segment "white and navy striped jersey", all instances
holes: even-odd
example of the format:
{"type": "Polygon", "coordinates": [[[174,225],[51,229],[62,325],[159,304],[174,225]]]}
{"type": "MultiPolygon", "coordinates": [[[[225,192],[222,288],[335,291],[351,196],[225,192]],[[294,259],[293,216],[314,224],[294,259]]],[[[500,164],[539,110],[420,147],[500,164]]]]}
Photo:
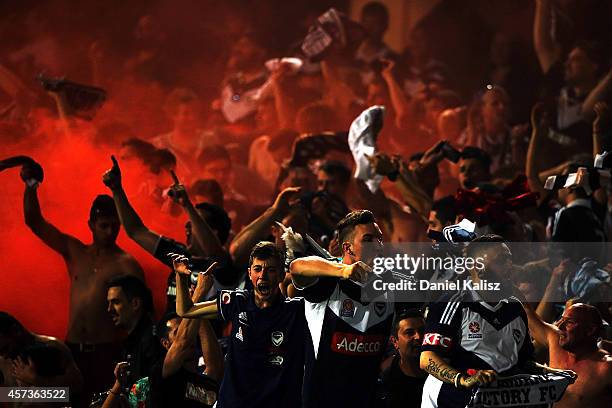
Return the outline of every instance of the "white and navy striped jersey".
{"type": "Polygon", "coordinates": [[[386,347],[392,323],[394,311],[391,295],[386,293],[370,302],[360,301],[362,287],[349,280],[340,280],[336,278],[319,278],[315,284],[299,290],[306,300],[306,317],[311,337],[311,350],[307,352],[303,399],[304,407],[309,408],[334,407],[370,407],[375,394],[380,362],[386,347]]]}
{"type": "MultiPolygon", "coordinates": [[[[526,314],[520,301],[514,296],[503,299],[493,306],[481,300],[475,291],[460,291],[449,295],[445,295],[437,302],[430,305],[427,317],[422,351],[433,351],[441,357],[446,359],[450,366],[465,373],[469,370],[490,369],[502,374],[521,366],[528,360],[532,359],[533,347],[529,333],[526,314]]],[[[423,391],[422,408],[439,407],[437,408],[465,407],[469,399],[471,393],[443,382],[430,375],[427,379],[423,391]]]]}

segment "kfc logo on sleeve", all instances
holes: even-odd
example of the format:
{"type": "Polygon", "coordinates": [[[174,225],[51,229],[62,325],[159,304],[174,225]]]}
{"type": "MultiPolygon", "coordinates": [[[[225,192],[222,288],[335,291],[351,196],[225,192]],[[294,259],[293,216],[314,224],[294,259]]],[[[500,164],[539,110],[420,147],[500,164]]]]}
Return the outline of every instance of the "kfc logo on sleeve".
{"type": "Polygon", "coordinates": [[[452,345],[452,339],[437,333],[426,333],[423,342],[423,346],[429,345],[434,346],[440,346],[444,348],[450,348],[452,345]]]}

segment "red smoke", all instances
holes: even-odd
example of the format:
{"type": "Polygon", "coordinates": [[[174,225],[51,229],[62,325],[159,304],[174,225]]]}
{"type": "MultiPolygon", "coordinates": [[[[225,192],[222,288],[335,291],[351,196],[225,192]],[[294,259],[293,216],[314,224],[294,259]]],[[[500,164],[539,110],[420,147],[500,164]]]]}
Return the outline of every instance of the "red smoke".
{"type": "MultiPolygon", "coordinates": [[[[2,273],[2,295],[0,299],[0,309],[13,314],[33,331],[64,338],[68,316],[69,276],[61,256],[47,247],[25,226],[22,206],[24,185],[19,176],[19,168],[14,168],[0,173],[0,193],[3,198],[0,204],[0,223],[3,227],[3,237],[0,242],[0,269],[2,273]]],[[[87,223],[91,203],[96,195],[110,193],[101,181],[102,173],[110,167],[110,153],[119,154],[118,149],[96,145],[91,140],[91,133],[80,131],[69,137],[56,130],[57,121],[40,116],[43,129],[17,145],[9,146],[4,142],[0,151],[0,158],[23,154],[31,156],[44,167],[45,178],[39,189],[41,208],[46,219],[64,232],[74,236],[87,244],[91,243],[91,235],[87,223]]],[[[153,230],[179,240],[184,238],[183,226],[185,218],[173,218],[163,214],[155,205],[135,196],[137,190],[147,170],[137,163],[122,161],[124,187],[134,206],[147,226],[153,230]]],[[[119,246],[136,257],[144,269],[148,285],[153,290],[157,312],[163,311],[165,307],[165,291],[168,269],[130,240],[122,230],[118,239],[119,246]]]]}
{"type": "MultiPolygon", "coordinates": [[[[17,113],[26,114],[32,107],[45,108],[30,114],[31,118],[0,116],[0,159],[16,155],[30,155],[44,167],[45,179],[38,191],[44,216],[61,230],[89,244],[92,240],[87,224],[90,205],[96,195],[109,192],[101,181],[102,173],[111,166],[110,153],[119,157],[119,143],[133,136],[146,140],[170,130],[171,124],[164,110],[165,98],[176,87],[186,87],[194,90],[207,114],[211,101],[218,96],[228,55],[237,38],[259,26],[271,33],[266,39],[299,38],[302,28],[291,21],[301,21],[301,12],[312,7],[310,2],[302,2],[299,9],[292,3],[280,2],[270,3],[234,1],[225,2],[182,0],[156,0],[145,5],[115,0],[100,2],[76,2],[68,0],[46,0],[42,2],[17,2],[0,6],[6,17],[0,23],[0,53],[2,64],[19,80],[0,82],[0,111],[17,100],[17,113]],[[53,77],[64,77],[75,82],[103,87],[108,93],[108,99],[92,123],[82,123],[69,137],[60,131],[55,106],[34,78],[40,73],[53,77]],[[291,34],[276,35],[270,30],[277,26],[291,34]],[[276,14],[291,16],[281,25],[276,14]],[[4,85],[12,81],[8,91],[4,85]]],[[[24,187],[15,168],[0,173],[0,223],[4,233],[0,240],[0,265],[2,276],[0,309],[15,314],[30,330],[63,338],[66,333],[69,279],[62,257],[49,249],[24,225],[22,204],[24,187]]],[[[153,230],[179,240],[184,238],[184,218],[172,218],[163,214],[155,203],[137,195],[140,180],[148,173],[141,165],[121,161],[126,192],[147,226],[153,230]]],[[[142,250],[121,231],[117,244],[136,257],[144,268],[148,284],[153,289],[157,311],[164,310],[168,269],[142,250]]],[[[203,115],[202,126],[210,129],[215,115],[203,115]]],[[[288,45],[281,41],[275,46],[284,51],[288,45]]]]}

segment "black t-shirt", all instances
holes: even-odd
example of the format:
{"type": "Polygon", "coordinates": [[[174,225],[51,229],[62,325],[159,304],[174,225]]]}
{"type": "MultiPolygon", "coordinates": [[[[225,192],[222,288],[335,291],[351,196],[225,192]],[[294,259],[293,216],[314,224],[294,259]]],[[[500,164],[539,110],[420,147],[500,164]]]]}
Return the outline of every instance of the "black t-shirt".
{"type": "Polygon", "coordinates": [[[225,372],[219,396],[218,408],[272,407],[293,408],[301,407],[301,394],[304,370],[304,355],[307,332],[304,311],[304,302],[302,298],[280,299],[270,307],[261,310],[255,305],[252,291],[240,290],[222,290],[217,299],[221,320],[233,323],[225,365],[225,372]]]}
{"type": "Polygon", "coordinates": [[[306,313],[311,339],[307,356],[303,395],[305,407],[370,407],[375,400],[377,379],[379,372],[379,365],[386,349],[394,312],[394,308],[388,293],[372,302],[361,302],[362,288],[355,282],[333,278],[319,278],[316,283],[300,290],[306,300],[306,313]]]}
{"type": "Polygon", "coordinates": [[[228,255],[222,259],[211,258],[198,258],[192,257],[186,246],[162,235],[159,240],[154,253],[154,257],[164,264],[172,268],[167,279],[167,312],[175,312],[176,308],[176,288],[175,273],[173,270],[172,260],[167,254],[172,253],[180,254],[190,258],[193,266],[192,284],[197,283],[197,273],[204,271],[215,261],[219,263],[213,273],[214,277],[214,285],[209,294],[210,299],[216,294],[218,290],[232,288],[236,287],[241,274],[234,266],[230,256],[228,255]]]}
{"type": "Polygon", "coordinates": [[[402,371],[399,365],[400,361],[400,356],[395,356],[390,367],[382,373],[381,377],[382,395],[382,403],[381,408],[404,408],[408,406],[421,407],[421,400],[422,392],[426,377],[418,378],[405,375],[402,371]]]}
{"type": "Polygon", "coordinates": [[[155,407],[166,407],[205,408],[212,407],[217,400],[219,387],[218,383],[208,376],[188,371],[181,367],[176,373],[167,378],[162,378],[163,360],[154,368],[151,382],[153,405],[155,407]]]}

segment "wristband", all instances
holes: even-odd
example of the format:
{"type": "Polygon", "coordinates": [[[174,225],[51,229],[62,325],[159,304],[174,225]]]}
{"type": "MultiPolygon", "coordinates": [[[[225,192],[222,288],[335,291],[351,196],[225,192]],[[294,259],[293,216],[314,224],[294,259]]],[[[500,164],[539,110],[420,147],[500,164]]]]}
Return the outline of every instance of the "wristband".
{"type": "Polygon", "coordinates": [[[114,395],[119,396],[121,395],[121,392],[114,392],[112,388],[109,391],[110,393],[114,395]]]}
{"type": "Polygon", "coordinates": [[[460,380],[463,376],[463,374],[459,372],[455,377],[454,380],[454,384],[456,388],[460,388],[461,387],[460,382],[460,380]]]}

